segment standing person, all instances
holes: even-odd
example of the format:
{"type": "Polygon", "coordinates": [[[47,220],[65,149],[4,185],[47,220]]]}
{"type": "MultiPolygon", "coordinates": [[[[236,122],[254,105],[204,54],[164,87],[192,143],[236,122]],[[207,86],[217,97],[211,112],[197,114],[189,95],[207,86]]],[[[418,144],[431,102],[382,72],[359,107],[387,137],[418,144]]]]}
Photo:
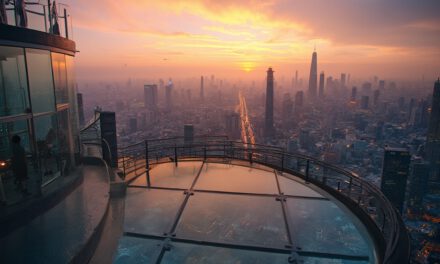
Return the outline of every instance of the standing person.
{"type": "Polygon", "coordinates": [[[60,32],[58,20],[58,15],[56,3],[57,2],[53,1],[51,13],[53,21],[54,19],[52,26],[51,33],[56,35],[60,35],[60,32]]]}
{"type": "Polygon", "coordinates": [[[25,183],[28,177],[26,159],[25,152],[24,148],[20,145],[21,138],[17,135],[14,135],[11,140],[12,142],[12,152],[11,165],[14,175],[17,186],[22,193],[26,195],[29,194],[26,186],[25,183]]]}
{"type": "Polygon", "coordinates": [[[0,0],[0,24],[7,24],[6,7],[5,8],[6,2],[8,0],[0,0]]]}
{"type": "Polygon", "coordinates": [[[16,0],[15,4],[15,8],[16,16],[18,16],[19,20],[18,22],[18,26],[23,27],[27,27],[28,25],[27,15],[26,10],[26,5],[25,0],[16,0]]]}

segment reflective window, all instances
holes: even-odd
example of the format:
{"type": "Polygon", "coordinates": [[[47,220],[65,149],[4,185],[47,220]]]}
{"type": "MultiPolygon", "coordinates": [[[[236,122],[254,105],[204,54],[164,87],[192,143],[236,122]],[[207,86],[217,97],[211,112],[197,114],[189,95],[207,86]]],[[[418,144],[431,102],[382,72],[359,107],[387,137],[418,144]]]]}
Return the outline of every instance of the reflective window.
{"type": "Polygon", "coordinates": [[[0,46],[0,116],[14,115],[24,113],[29,106],[28,91],[27,85],[25,63],[24,56],[24,52],[22,48],[8,47],[0,46]]]}
{"type": "Polygon", "coordinates": [[[32,109],[33,113],[50,112],[55,111],[55,103],[53,82],[50,52],[49,51],[33,49],[26,49],[26,54],[28,70],[29,81],[31,100],[32,109]]]}
{"type": "Polygon", "coordinates": [[[53,115],[47,115],[35,118],[34,121],[36,142],[38,150],[40,170],[43,176],[42,181],[43,186],[47,181],[48,182],[60,175],[60,166],[61,160],[59,154],[58,134],[57,129],[57,119],[55,114],[53,115]]]}
{"type": "Polygon", "coordinates": [[[67,74],[65,56],[64,54],[54,53],[52,53],[52,63],[54,80],[55,88],[56,104],[69,103],[69,99],[67,83],[67,74]]]}
{"type": "Polygon", "coordinates": [[[78,153],[80,148],[79,143],[79,123],[78,118],[77,95],[77,90],[75,82],[74,65],[74,57],[66,55],[65,57],[66,63],[67,80],[68,96],[68,100],[70,108],[70,116],[69,114],[73,141],[74,139],[74,145],[75,153],[78,153]]]}
{"type": "Polygon", "coordinates": [[[57,111],[58,129],[59,154],[60,156],[60,167],[62,174],[66,174],[74,164],[74,160],[73,156],[74,152],[74,148],[72,140],[72,135],[70,127],[69,118],[69,113],[68,109],[66,109],[58,112],[57,111]]]}

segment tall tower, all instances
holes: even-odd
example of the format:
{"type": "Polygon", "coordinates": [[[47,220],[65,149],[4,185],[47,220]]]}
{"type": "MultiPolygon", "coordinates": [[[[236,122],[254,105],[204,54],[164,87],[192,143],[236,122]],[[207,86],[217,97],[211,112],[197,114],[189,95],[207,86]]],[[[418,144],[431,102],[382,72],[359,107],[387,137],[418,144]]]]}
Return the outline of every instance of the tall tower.
{"type": "Polygon", "coordinates": [[[169,81],[167,85],[166,84],[165,97],[165,103],[167,110],[171,110],[172,106],[172,97],[173,83],[171,79],[169,79],[169,81]]]}
{"type": "Polygon", "coordinates": [[[323,71],[320,73],[319,86],[319,98],[322,98],[324,95],[324,87],[325,75],[323,71]]]}
{"type": "Polygon", "coordinates": [[[312,55],[312,58],[310,71],[309,84],[309,89],[308,91],[309,97],[314,98],[316,97],[317,93],[317,54],[315,49],[312,55]]]}
{"type": "Polygon", "coordinates": [[[381,183],[381,189],[384,194],[397,209],[401,212],[403,208],[405,196],[407,182],[409,171],[410,160],[410,156],[409,152],[405,149],[395,148],[385,148],[384,158],[383,163],[383,169],[381,183]]]}
{"type": "Polygon", "coordinates": [[[264,137],[269,137],[273,136],[273,111],[274,89],[274,71],[270,67],[267,72],[267,79],[266,100],[265,118],[264,137]]]}
{"type": "Polygon", "coordinates": [[[440,78],[434,83],[434,88],[432,100],[432,104],[429,123],[427,138],[426,146],[426,150],[427,158],[431,166],[430,185],[433,192],[440,192],[440,78]]]}
{"type": "Polygon", "coordinates": [[[200,91],[200,100],[203,101],[204,101],[204,78],[205,77],[201,76],[200,91]]]}

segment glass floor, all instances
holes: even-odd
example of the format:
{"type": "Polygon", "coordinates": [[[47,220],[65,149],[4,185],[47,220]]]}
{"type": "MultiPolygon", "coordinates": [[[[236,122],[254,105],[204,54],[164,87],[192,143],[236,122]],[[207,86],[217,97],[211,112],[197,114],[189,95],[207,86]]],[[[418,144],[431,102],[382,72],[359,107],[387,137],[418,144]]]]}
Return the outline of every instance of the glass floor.
{"type": "Polygon", "coordinates": [[[150,171],[151,186],[147,186],[145,174],[139,177],[129,185],[125,200],[124,233],[119,240],[118,248],[113,258],[114,263],[269,263],[321,263],[340,264],[376,263],[374,247],[366,229],[350,211],[335,199],[314,185],[305,183],[300,178],[266,168],[210,162],[194,161],[179,161],[177,166],[173,163],[156,164],[150,171]]]}

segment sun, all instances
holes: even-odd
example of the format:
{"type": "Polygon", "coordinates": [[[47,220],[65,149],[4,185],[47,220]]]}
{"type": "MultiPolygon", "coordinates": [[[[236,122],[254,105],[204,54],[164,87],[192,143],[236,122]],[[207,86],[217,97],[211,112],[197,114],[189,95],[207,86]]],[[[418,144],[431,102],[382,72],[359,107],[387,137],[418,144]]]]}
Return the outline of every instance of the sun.
{"type": "Polygon", "coordinates": [[[249,61],[239,62],[240,69],[246,72],[250,72],[254,70],[256,67],[256,63],[254,62],[249,61]]]}

